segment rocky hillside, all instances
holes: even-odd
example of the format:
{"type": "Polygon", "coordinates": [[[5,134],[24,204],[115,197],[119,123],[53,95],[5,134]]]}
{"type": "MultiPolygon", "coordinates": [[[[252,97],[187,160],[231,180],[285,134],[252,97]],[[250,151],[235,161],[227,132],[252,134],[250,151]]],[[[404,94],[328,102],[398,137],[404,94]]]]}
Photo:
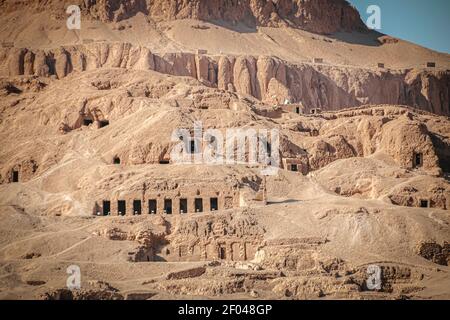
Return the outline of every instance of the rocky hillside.
{"type": "Polygon", "coordinates": [[[399,104],[412,106],[427,111],[443,115],[450,115],[449,85],[450,81],[450,73],[446,71],[416,70],[404,70],[392,71],[310,64],[293,64],[272,56],[235,56],[231,55],[209,56],[200,54],[182,53],[153,54],[148,48],[136,46],[126,43],[105,44],[101,43],[58,48],[53,50],[40,50],[8,48],[0,50],[0,71],[11,76],[25,75],[46,77],[53,76],[61,79],[75,72],[82,72],[102,68],[118,68],[144,70],[151,70],[170,75],[191,77],[199,80],[207,86],[251,96],[269,104],[300,103],[305,107],[305,112],[318,107],[324,110],[335,110],[367,104],[399,104]]]}
{"type": "Polygon", "coordinates": [[[365,26],[360,20],[358,12],[344,0],[281,0],[277,1],[269,0],[247,0],[239,1],[215,0],[98,0],[44,1],[40,0],[24,1],[10,1],[6,0],[1,3],[2,8],[7,12],[16,10],[21,7],[32,8],[39,11],[46,10],[57,10],[71,4],[78,4],[85,14],[105,22],[116,22],[132,17],[138,13],[142,13],[159,21],[186,19],[229,22],[234,24],[243,23],[250,27],[259,26],[279,27],[284,26],[297,27],[306,30],[319,33],[333,33],[339,31],[365,30],[365,26]]]}
{"type": "MultiPolygon", "coordinates": [[[[288,102],[302,104],[306,113],[315,108],[334,110],[368,104],[386,104],[405,105],[442,115],[450,115],[449,82],[449,55],[437,53],[411,44],[366,30],[357,11],[345,1],[318,0],[272,1],[255,0],[235,1],[216,0],[212,1],[151,0],[21,1],[1,1],[0,35],[3,45],[0,49],[0,74],[7,76],[31,76],[63,78],[73,73],[111,67],[128,69],[151,70],[170,75],[191,77],[199,80],[206,86],[250,96],[274,106],[288,102]],[[79,4],[83,15],[83,26],[80,32],[66,29],[65,24],[67,16],[65,9],[70,4],[79,4]],[[424,68],[430,61],[435,62],[437,68],[424,68]],[[385,67],[375,67],[381,62],[385,67]]],[[[6,89],[11,84],[6,79],[2,85],[6,89]]]]}

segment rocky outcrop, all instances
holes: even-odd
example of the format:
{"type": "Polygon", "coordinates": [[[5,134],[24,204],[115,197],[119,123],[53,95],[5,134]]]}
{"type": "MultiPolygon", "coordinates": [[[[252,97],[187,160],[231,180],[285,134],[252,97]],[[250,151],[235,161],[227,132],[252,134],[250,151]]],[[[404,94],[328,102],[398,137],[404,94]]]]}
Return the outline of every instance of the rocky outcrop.
{"type": "Polygon", "coordinates": [[[331,33],[339,31],[366,30],[360,18],[358,12],[345,1],[325,0],[282,0],[276,1],[268,0],[245,0],[237,2],[224,0],[201,0],[195,1],[173,0],[154,0],[148,2],[148,14],[156,20],[195,19],[209,21],[220,20],[234,24],[243,23],[251,27],[259,26],[278,27],[291,26],[318,33],[331,33]]]}
{"type": "Polygon", "coordinates": [[[124,300],[123,296],[115,290],[100,289],[94,290],[95,289],[87,290],[85,289],[72,291],[66,288],[58,289],[43,293],[37,298],[40,300],[124,300]]]}
{"type": "Polygon", "coordinates": [[[195,78],[207,86],[251,96],[269,104],[300,103],[306,113],[315,108],[326,110],[338,110],[345,107],[353,107],[368,104],[386,104],[405,105],[442,115],[450,115],[450,72],[441,70],[375,70],[360,68],[325,65],[314,65],[305,63],[294,65],[275,57],[267,56],[211,56],[189,53],[168,53],[161,55],[153,53],[147,48],[124,43],[93,43],[84,45],[60,48],[44,52],[39,50],[2,48],[3,52],[0,57],[5,57],[0,64],[9,71],[9,76],[24,75],[33,75],[44,76],[55,75],[60,79],[73,72],[79,72],[101,68],[119,68],[155,71],[176,76],[185,76],[195,78]]]}
{"type": "Polygon", "coordinates": [[[380,143],[382,149],[383,149],[389,154],[403,167],[412,169],[416,167],[414,156],[414,154],[420,154],[422,158],[422,163],[417,165],[424,168],[426,170],[431,170],[434,168],[439,167],[439,160],[437,156],[429,133],[425,125],[414,121],[402,120],[398,121],[393,121],[383,126],[382,133],[382,137],[380,143]]]}
{"type": "Polygon", "coordinates": [[[139,12],[146,14],[148,13],[147,8],[147,0],[130,0],[126,1],[122,0],[102,0],[96,1],[90,0],[86,0],[82,2],[82,6],[89,15],[103,22],[114,22],[126,19],[133,16],[139,12]]]}
{"type": "Polygon", "coordinates": [[[26,8],[35,12],[49,11],[57,17],[62,17],[61,13],[70,5],[79,5],[84,15],[103,22],[118,22],[134,16],[139,13],[147,16],[157,21],[163,21],[185,19],[195,19],[214,22],[218,20],[232,24],[241,23],[253,28],[258,26],[275,27],[290,27],[299,28],[313,32],[327,34],[342,31],[366,30],[365,24],[361,20],[358,12],[344,0],[245,0],[238,1],[220,0],[99,0],[63,0],[53,1],[31,0],[17,0],[15,1],[1,1],[0,6],[1,10],[6,13],[26,8]]]}

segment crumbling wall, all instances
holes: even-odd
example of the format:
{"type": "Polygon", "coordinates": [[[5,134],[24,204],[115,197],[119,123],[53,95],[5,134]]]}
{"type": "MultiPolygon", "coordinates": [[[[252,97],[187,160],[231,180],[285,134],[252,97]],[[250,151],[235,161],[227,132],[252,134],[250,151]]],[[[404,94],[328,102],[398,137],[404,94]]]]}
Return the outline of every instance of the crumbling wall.
{"type": "Polygon", "coordinates": [[[187,261],[218,260],[241,261],[253,259],[257,249],[261,244],[264,231],[257,223],[255,219],[245,211],[231,213],[211,215],[203,217],[194,218],[190,217],[185,219],[181,218],[176,221],[173,232],[167,238],[169,244],[161,248],[161,257],[167,261],[187,261]]]}
{"type": "Polygon", "coordinates": [[[426,259],[438,264],[446,266],[450,264],[450,243],[444,242],[442,246],[434,241],[424,241],[417,244],[416,250],[417,254],[421,256],[426,259]]]}

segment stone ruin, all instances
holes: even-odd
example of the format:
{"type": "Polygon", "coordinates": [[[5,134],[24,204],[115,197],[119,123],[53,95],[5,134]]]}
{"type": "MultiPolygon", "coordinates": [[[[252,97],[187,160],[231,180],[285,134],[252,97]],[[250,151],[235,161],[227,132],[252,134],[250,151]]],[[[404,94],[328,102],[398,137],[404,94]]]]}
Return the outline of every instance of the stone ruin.
{"type": "Polygon", "coordinates": [[[264,231],[257,224],[253,217],[240,214],[226,214],[212,218],[207,216],[198,218],[194,220],[180,220],[173,233],[167,237],[169,244],[161,247],[159,257],[166,261],[191,261],[214,260],[244,261],[253,259],[258,248],[262,244],[264,231]]]}
{"type": "Polygon", "coordinates": [[[228,188],[224,188],[215,190],[211,188],[194,189],[184,188],[162,191],[142,189],[108,198],[104,198],[96,201],[93,210],[94,215],[110,216],[124,216],[148,214],[181,214],[207,212],[212,212],[220,210],[225,210],[239,207],[240,192],[238,188],[228,188]]]}

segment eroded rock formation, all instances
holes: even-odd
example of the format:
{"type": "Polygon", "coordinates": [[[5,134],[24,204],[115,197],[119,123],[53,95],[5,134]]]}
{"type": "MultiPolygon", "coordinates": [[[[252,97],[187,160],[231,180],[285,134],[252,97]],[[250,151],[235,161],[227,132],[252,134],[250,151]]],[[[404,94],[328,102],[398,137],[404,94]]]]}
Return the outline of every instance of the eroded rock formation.
{"type": "Polygon", "coordinates": [[[210,56],[188,53],[168,53],[160,55],[151,52],[148,48],[136,46],[126,43],[94,43],[90,44],[61,48],[46,51],[26,49],[10,49],[2,48],[4,60],[0,60],[0,65],[12,76],[22,75],[55,76],[60,79],[71,73],[100,68],[119,68],[141,70],[151,70],[170,75],[191,77],[197,79],[207,86],[251,96],[270,104],[301,103],[306,113],[315,108],[326,110],[337,110],[344,107],[351,107],[366,104],[401,104],[442,115],[450,115],[450,100],[449,93],[450,73],[446,71],[414,70],[380,71],[321,65],[302,64],[294,65],[274,57],[266,56],[210,56]]]}

